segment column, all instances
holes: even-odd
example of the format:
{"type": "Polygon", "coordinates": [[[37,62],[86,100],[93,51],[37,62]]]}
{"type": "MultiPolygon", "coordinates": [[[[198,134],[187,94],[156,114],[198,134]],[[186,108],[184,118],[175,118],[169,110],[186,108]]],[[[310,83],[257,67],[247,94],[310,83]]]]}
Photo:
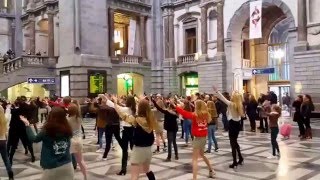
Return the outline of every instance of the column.
{"type": "Polygon", "coordinates": [[[203,55],[207,54],[207,38],[208,40],[207,34],[208,30],[207,29],[207,6],[203,6],[202,8],[201,6],[201,50],[203,55]]]}
{"type": "Polygon", "coordinates": [[[109,8],[109,14],[108,12],[109,22],[109,51],[110,49],[109,55],[112,57],[116,56],[115,55],[114,39],[114,9],[109,8]]]}
{"type": "Polygon", "coordinates": [[[30,50],[31,55],[35,55],[36,47],[35,32],[35,19],[34,15],[30,14],[32,15],[29,15],[29,29],[30,43],[30,47],[29,52],[30,50]]]}
{"type": "Polygon", "coordinates": [[[146,39],[145,41],[146,37],[146,19],[145,19],[146,17],[142,15],[140,15],[140,42],[141,52],[141,56],[142,58],[146,58],[146,39]]]}
{"type": "Polygon", "coordinates": [[[14,19],[11,23],[11,49],[16,53],[15,45],[16,43],[15,44],[16,39],[15,36],[15,32],[16,26],[14,21],[15,21],[14,19]]]}
{"type": "Polygon", "coordinates": [[[169,18],[170,17],[166,16],[163,18],[164,26],[163,24],[164,32],[163,30],[164,34],[164,55],[165,53],[164,57],[166,58],[169,58],[169,26],[168,28],[169,24],[169,18]]]}
{"type": "Polygon", "coordinates": [[[302,45],[303,46],[307,47],[307,13],[306,4],[306,0],[298,0],[298,44],[302,45]]]}
{"type": "Polygon", "coordinates": [[[53,10],[48,10],[47,14],[48,16],[48,54],[49,58],[54,58],[54,14],[53,10]]]}
{"type": "Polygon", "coordinates": [[[224,18],[223,5],[222,3],[218,3],[217,6],[217,15],[218,13],[217,20],[217,52],[221,54],[224,54],[225,50],[224,43],[224,18]]]}
{"type": "Polygon", "coordinates": [[[175,57],[174,54],[174,15],[171,9],[170,10],[168,20],[168,29],[169,33],[168,31],[169,45],[169,58],[173,58],[175,57]]]}

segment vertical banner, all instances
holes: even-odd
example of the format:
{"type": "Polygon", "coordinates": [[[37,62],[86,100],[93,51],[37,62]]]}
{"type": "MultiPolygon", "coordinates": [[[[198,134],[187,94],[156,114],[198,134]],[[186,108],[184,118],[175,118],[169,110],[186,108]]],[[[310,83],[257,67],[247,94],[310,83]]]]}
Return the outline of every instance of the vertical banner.
{"type": "Polygon", "coordinates": [[[262,38],[262,23],[261,25],[262,19],[262,2],[263,1],[260,0],[256,1],[250,2],[250,35],[250,39],[262,38]]]}
{"type": "Polygon", "coordinates": [[[133,55],[134,53],[135,40],[136,32],[136,21],[132,19],[130,19],[129,30],[129,35],[128,50],[128,55],[133,55]]]}

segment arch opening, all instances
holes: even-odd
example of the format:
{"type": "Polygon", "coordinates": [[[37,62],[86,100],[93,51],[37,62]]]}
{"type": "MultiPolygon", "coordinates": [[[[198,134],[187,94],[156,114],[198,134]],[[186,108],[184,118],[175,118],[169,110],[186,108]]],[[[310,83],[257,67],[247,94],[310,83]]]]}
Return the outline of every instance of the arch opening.
{"type": "Polygon", "coordinates": [[[261,93],[266,93],[271,90],[275,91],[277,88],[278,97],[280,97],[290,89],[290,72],[288,44],[288,30],[295,26],[294,18],[290,10],[286,4],[280,0],[263,0],[262,13],[262,38],[258,39],[249,39],[249,19],[250,3],[249,1],[243,4],[235,13],[230,22],[227,33],[227,37],[230,41],[231,45],[227,54],[227,60],[231,60],[231,67],[233,75],[233,89],[242,92],[248,92],[256,96],[257,96],[261,93]],[[275,73],[270,75],[252,75],[252,68],[275,68],[275,73]]]}
{"type": "Polygon", "coordinates": [[[117,77],[117,94],[121,96],[124,95],[142,95],[144,92],[144,77],[141,75],[137,73],[124,73],[122,74],[118,74],[117,77]]]}

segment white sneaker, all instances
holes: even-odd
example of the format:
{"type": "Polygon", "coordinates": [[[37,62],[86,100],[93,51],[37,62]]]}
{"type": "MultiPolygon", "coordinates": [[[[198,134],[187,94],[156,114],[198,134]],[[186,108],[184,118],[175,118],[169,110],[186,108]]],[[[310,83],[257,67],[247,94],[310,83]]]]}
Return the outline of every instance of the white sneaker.
{"type": "Polygon", "coordinates": [[[267,157],[267,159],[276,159],[276,156],[270,155],[272,156],[267,157]]]}
{"type": "Polygon", "coordinates": [[[95,152],[99,153],[104,152],[104,149],[100,148],[102,149],[99,149],[95,152]]]}

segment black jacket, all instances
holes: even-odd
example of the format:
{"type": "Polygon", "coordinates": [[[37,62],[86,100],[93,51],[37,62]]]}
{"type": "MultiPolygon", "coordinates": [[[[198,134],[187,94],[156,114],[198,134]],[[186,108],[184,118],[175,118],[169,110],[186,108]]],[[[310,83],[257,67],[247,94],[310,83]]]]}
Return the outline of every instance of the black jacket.
{"type": "Polygon", "coordinates": [[[309,103],[311,102],[307,103],[302,103],[301,108],[301,115],[305,118],[310,118],[312,111],[314,111],[315,107],[314,107],[313,103],[309,103]]]}

